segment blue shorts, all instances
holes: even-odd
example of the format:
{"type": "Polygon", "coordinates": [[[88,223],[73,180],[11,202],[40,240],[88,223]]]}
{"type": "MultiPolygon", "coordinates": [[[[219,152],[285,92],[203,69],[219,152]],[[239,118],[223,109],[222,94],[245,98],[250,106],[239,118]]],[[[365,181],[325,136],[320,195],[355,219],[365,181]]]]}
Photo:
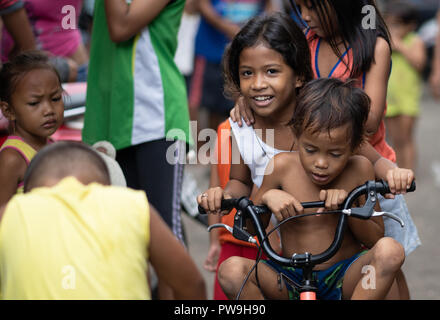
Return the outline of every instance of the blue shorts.
{"type": "MultiPolygon", "coordinates": [[[[315,281],[315,284],[318,289],[316,294],[318,300],[342,300],[342,287],[344,275],[349,267],[361,256],[367,252],[367,249],[354,255],[350,258],[337,262],[329,268],[324,270],[314,271],[312,272],[312,276],[315,281]]],[[[297,287],[290,285],[293,284],[300,285],[303,279],[303,270],[299,268],[288,267],[284,267],[270,260],[264,260],[264,262],[280,275],[287,289],[290,300],[299,300],[300,293],[297,287]]]]}

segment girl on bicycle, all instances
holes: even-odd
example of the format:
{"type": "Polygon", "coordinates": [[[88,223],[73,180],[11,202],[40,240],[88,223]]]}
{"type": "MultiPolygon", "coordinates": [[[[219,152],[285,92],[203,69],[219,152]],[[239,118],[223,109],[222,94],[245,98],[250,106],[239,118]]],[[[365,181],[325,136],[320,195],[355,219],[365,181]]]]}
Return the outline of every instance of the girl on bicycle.
{"type": "Polygon", "coordinates": [[[31,51],[19,55],[10,61],[4,64],[0,74],[0,106],[3,114],[10,122],[10,134],[0,149],[0,183],[2,187],[0,191],[0,206],[4,205],[16,193],[22,192],[24,174],[29,163],[36,153],[43,147],[50,142],[50,136],[59,128],[63,121],[64,107],[62,96],[63,92],[59,75],[52,65],[48,61],[47,56],[37,51],[31,51]]]}
{"type": "MultiPolygon", "coordinates": [[[[211,188],[198,197],[198,202],[209,212],[216,212],[220,207],[221,197],[231,197],[250,196],[255,184],[255,189],[260,187],[268,163],[274,154],[284,151],[292,151],[295,140],[292,131],[287,125],[293,114],[296,103],[296,97],[302,86],[312,79],[312,70],[309,61],[310,54],[306,40],[300,28],[286,14],[277,13],[266,16],[254,18],[248,22],[236,36],[224,55],[224,72],[226,80],[226,88],[231,96],[241,95],[255,112],[256,118],[254,125],[241,128],[232,122],[223,123],[218,130],[217,165],[212,165],[211,188]],[[226,130],[227,136],[221,133],[226,130]]],[[[221,234],[220,254],[218,248],[219,242],[218,238],[211,237],[211,249],[207,261],[208,268],[213,269],[232,255],[255,257],[257,251],[221,234]]],[[[222,222],[229,225],[233,224],[233,214],[221,218],[222,222]]],[[[224,298],[216,279],[216,291],[215,298],[224,298]]],[[[220,221],[220,216],[210,214],[210,224],[220,221]]]]}

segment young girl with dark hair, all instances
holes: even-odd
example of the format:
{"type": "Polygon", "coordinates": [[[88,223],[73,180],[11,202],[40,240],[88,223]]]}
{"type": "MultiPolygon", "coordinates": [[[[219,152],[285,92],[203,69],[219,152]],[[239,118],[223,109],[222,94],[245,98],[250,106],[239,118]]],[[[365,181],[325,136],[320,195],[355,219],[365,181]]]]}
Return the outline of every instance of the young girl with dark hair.
{"type": "MultiPolygon", "coordinates": [[[[217,164],[212,165],[211,188],[198,197],[198,201],[208,212],[216,212],[220,207],[221,197],[233,197],[248,196],[261,185],[268,162],[276,154],[283,151],[292,151],[294,144],[294,136],[287,124],[292,117],[296,104],[296,97],[302,86],[312,79],[312,71],[309,61],[309,49],[305,38],[300,28],[287,15],[278,13],[251,19],[235,37],[227,49],[223,59],[226,92],[232,97],[242,96],[256,114],[256,121],[254,125],[241,128],[232,122],[223,123],[219,128],[216,151],[217,155],[217,164]]],[[[231,256],[239,256],[256,259],[257,249],[220,231],[220,235],[211,234],[211,247],[204,267],[213,271],[225,260],[231,256]]],[[[209,220],[210,224],[221,222],[232,226],[234,219],[234,213],[221,218],[217,215],[210,215],[209,220]]],[[[226,299],[216,279],[214,299],[226,299]]]]}
{"type": "Polygon", "coordinates": [[[3,114],[10,121],[11,133],[0,149],[0,206],[4,204],[17,192],[22,192],[24,173],[29,163],[35,154],[50,141],[49,137],[59,128],[63,121],[64,107],[62,96],[63,91],[58,73],[50,63],[47,56],[35,50],[18,55],[9,62],[5,63],[0,73],[0,106],[3,114]]]}

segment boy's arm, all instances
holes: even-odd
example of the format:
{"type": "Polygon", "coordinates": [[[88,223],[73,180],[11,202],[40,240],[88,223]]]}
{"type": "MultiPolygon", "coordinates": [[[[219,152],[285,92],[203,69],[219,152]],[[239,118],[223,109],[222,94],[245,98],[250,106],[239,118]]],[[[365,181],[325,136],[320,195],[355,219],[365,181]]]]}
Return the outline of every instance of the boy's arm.
{"type": "Polygon", "coordinates": [[[172,233],[155,209],[150,204],[150,241],[149,254],[150,260],[160,280],[164,280],[172,289],[176,300],[183,300],[206,299],[206,290],[204,280],[191,257],[183,246],[172,233]]]}
{"type": "Polygon", "coordinates": [[[403,56],[410,64],[414,68],[421,73],[425,66],[427,57],[426,53],[426,49],[425,45],[423,41],[420,37],[416,36],[412,43],[410,45],[406,45],[400,38],[396,37],[393,42],[394,46],[393,49],[403,55],[403,56]]]}
{"type": "MultiPolygon", "coordinates": [[[[375,178],[385,180],[388,184],[392,193],[395,194],[406,193],[406,189],[410,187],[411,184],[414,179],[414,173],[411,169],[399,168],[396,164],[389,160],[383,157],[368,143],[364,143],[359,150],[359,154],[364,156],[374,165],[375,178]]],[[[393,198],[393,195],[387,195],[387,198],[393,198]]]]}
{"type": "MultiPolygon", "coordinates": [[[[271,173],[266,172],[261,186],[256,193],[252,200],[253,200],[255,204],[266,204],[268,207],[280,222],[281,221],[291,216],[303,213],[303,208],[299,201],[290,194],[282,190],[284,184],[284,180],[288,173],[292,168],[293,164],[290,160],[290,154],[286,153],[281,153],[272,158],[265,171],[271,170],[271,173]]],[[[266,228],[269,222],[271,214],[269,214],[262,217],[263,226],[266,228]]]]}
{"type": "MultiPolygon", "coordinates": [[[[351,231],[358,241],[366,246],[366,247],[371,248],[378,240],[384,236],[384,226],[382,217],[376,217],[365,220],[349,217],[348,220],[348,225],[351,231]]],[[[370,162],[366,158],[357,157],[355,166],[352,176],[357,182],[358,186],[364,183],[368,180],[374,180],[375,177],[373,168],[370,162]]],[[[375,208],[376,211],[380,211],[379,203],[377,201],[375,208]]]]}
{"type": "Polygon", "coordinates": [[[125,0],[105,0],[105,8],[109,32],[112,41],[117,42],[126,41],[135,35],[146,26],[150,24],[160,13],[171,0],[133,0],[131,4],[127,4],[125,0]]]}
{"type": "Polygon", "coordinates": [[[32,29],[27,16],[25,8],[21,8],[16,11],[1,16],[5,27],[11,35],[14,40],[14,48],[10,54],[10,58],[22,51],[31,50],[36,48],[35,41],[32,29]]]}
{"type": "Polygon", "coordinates": [[[388,81],[390,70],[391,52],[388,43],[383,38],[379,37],[376,42],[374,61],[366,74],[365,85],[365,91],[371,99],[371,106],[366,125],[367,134],[372,135],[376,133],[383,118],[386,104],[386,100],[388,81]]]}

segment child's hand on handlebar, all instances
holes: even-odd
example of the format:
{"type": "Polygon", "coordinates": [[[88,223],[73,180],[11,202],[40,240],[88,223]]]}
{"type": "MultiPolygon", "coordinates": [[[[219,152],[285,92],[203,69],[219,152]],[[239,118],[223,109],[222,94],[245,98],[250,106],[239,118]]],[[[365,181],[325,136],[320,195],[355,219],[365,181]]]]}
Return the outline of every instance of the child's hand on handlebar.
{"type": "Polygon", "coordinates": [[[231,211],[221,211],[221,200],[231,198],[229,195],[225,194],[223,189],[220,187],[215,187],[207,190],[196,198],[199,205],[203,207],[208,214],[227,214],[231,211]]]}
{"type": "Polygon", "coordinates": [[[279,222],[291,216],[302,214],[304,209],[300,202],[290,194],[284,191],[276,189],[273,189],[266,192],[262,197],[262,202],[270,209],[279,222]]]}
{"type": "MultiPolygon", "coordinates": [[[[319,196],[321,201],[325,201],[325,205],[325,209],[330,210],[337,210],[342,203],[344,202],[348,195],[348,194],[345,190],[339,189],[329,189],[327,190],[321,190],[319,196]]],[[[323,212],[324,208],[320,208],[317,212],[323,212]]]]}
{"type": "Polygon", "coordinates": [[[388,170],[386,176],[386,180],[392,193],[384,196],[387,198],[393,199],[395,194],[405,194],[407,189],[410,188],[411,184],[414,179],[414,172],[410,169],[401,168],[395,167],[395,168],[388,170]]]}

